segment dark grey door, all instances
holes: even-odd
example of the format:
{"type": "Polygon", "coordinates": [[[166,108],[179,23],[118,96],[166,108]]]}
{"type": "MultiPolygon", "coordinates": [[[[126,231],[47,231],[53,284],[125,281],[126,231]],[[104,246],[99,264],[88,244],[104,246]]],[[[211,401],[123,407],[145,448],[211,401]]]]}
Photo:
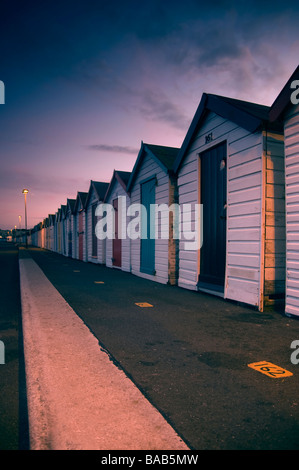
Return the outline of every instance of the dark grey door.
{"type": "Polygon", "coordinates": [[[211,287],[217,290],[223,291],[225,278],[226,250],[226,199],[227,187],[226,180],[227,176],[226,161],[226,142],[225,142],[206,151],[200,155],[201,167],[201,201],[203,205],[203,243],[200,254],[200,272],[198,285],[204,287],[211,287]]]}

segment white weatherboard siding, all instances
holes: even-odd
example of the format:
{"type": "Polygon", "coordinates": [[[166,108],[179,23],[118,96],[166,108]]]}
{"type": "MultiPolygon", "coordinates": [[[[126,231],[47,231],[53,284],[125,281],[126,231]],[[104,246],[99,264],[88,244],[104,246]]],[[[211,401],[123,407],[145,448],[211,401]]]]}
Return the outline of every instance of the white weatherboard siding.
{"type": "Polygon", "coordinates": [[[72,215],[73,222],[72,225],[72,258],[77,259],[78,259],[78,249],[77,251],[78,243],[78,213],[76,213],[72,215]]]}
{"type": "Polygon", "coordinates": [[[55,228],[53,224],[50,227],[50,245],[49,249],[52,251],[56,250],[55,249],[54,243],[55,241],[55,228]]]}
{"type": "MultiPolygon", "coordinates": [[[[266,156],[268,137],[259,132],[253,134],[233,123],[210,111],[198,133],[191,143],[178,174],[178,183],[179,203],[200,203],[200,171],[199,154],[223,142],[227,143],[227,230],[226,253],[226,268],[224,292],[224,297],[229,299],[243,302],[263,308],[265,248],[264,242],[266,234],[265,218],[266,210],[264,201],[267,191],[271,204],[277,194],[276,183],[272,179],[267,188],[265,177],[272,178],[276,165],[281,168],[281,160],[277,157],[275,161],[270,157],[266,160],[266,156]],[[205,135],[213,133],[213,141],[206,144],[205,135]],[[266,175],[266,161],[268,161],[268,172],[266,175]]],[[[197,284],[200,266],[200,250],[186,251],[184,247],[186,241],[182,235],[180,243],[179,258],[179,286],[197,291],[197,284]]],[[[279,235],[276,230],[268,229],[267,236],[271,239],[269,251],[279,235]]],[[[277,276],[276,270],[268,273],[268,282],[272,281],[271,276],[277,276]]],[[[272,134],[271,141],[276,142],[276,137],[272,134]]],[[[279,154],[283,156],[281,144],[279,154]]]]}
{"type": "Polygon", "coordinates": [[[72,256],[74,259],[78,259],[79,258],[78,253],[78,212],[76,212],[73,216],[73,241],[72,256]]]}
{"type": "Polygon", "coordinates": [[[67,256],[67,221],[66,217],[64,217],[63,222],[63,227],[62,225],[63,231],[62,230],[63,239],[63,252],[64,256],[67,256]]]}
{"type": "MultiPolygon", "coordinates": [[[[131,192],[131,204],[141,203],[140,188],[140,183],[150,177],[156,177],[157,183],[155,190],[155,204],[169,204],[169,177],[153,159],[146,155],[138,173],[131,192]]],[[[159,238],[155,240],[155,268],[156,274],[154,275],[147,274],[140,272],[140,238],[131,241],[131,272],[136,275],[162,283],[168,283],[169,278],[168,239],[163,239],[159,238]]]]}
{"type": "Polygon", "coordinates": [[[86,210],[84,210],[83,215],[83,232],[84,230],[83,239],[83,261],[87,261],[87,253],[86,236],[86,229],[87,225],[86,220],[86,210]]]}
{"type": "Polygon", "coordinates": [[[92,207],[93,205],[97,206],[99,203],[97,196],[93,189],[88,205],[86,209],[86,235],[87,257],[87,261],[100,264],[105,264],[105,240],[101,240],[97,239],[97,256],[93,256],[92,251],[92,236],[93,231],[92,224],[92,207]]]}
{"type": "MultiPolygon", "coordinates": [[[[130,272],[131,268],[130,238],[128,236],[122,240],[121,247],[121,268],[118,268],[124,271],[130,272]]],[[[119,197],[126,197],[126,212],[130,204],[130,199],[128,195],[119,182],[115,180],[112,188],[109,197],[105,203],[113,205],[113,201],[119,197]]],[[[114,267],[112,259],[113,257],[113,240],[107,237],[106,242],[106,267],[114,267]]]]}
{"type": "MultiPolygon", "coordinates": [[[[80,213],[82,209],[81,203],[78,211],[74,216],[74,223],[73,244],[73,258],[78,259],[79,259],[79,221],[80,213]]],[[[83,258],[84,262],[86,260],[85,255],[85,249],[86,251],[85,242],[85,220],[86,214],[84,210],[83,212],[83,232],[84,230],[83,239],[83,258]]]]}
{"type": "Polygon", "coordinates": [[[73,215],[69,212],[66,217],[66,256],[71,257],[73,256],[73,215]]]}
{"type": "Polygon", "coordinates": [[[286,186],[286,251],[286,305],[285,312],[294,315],[299,315],[299,105],[292,107],[285,118],[285,164],[286,186]]]}

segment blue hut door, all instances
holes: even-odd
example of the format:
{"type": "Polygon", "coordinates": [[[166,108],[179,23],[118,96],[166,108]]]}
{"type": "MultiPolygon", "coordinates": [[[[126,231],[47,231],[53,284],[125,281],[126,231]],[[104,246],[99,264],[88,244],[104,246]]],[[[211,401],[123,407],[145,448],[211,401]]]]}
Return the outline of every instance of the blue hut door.
{"type": "Polygon", "coordinates": [[[200,155],[201,169],[201,202],[203,205],[203,244],[200,253],[200,271],[198,287],[211,287],[213,290],[224,291],[226,256],[226,213],[227,185],[226,181],[227,177],[226,160],[226,141],[204,152],[200,155]]]}
{"type": "Polygon", "coordinates": [[[140,271],[149,274],[155,274],[155,240],[154,236],[155,230],[155,217],[154,212],[150,206],[155,204],[155,196],[156,178],[153,178],[141,184],[141,203],[144,207],[141,217],[141,241],[140,264],[140,271]]]}

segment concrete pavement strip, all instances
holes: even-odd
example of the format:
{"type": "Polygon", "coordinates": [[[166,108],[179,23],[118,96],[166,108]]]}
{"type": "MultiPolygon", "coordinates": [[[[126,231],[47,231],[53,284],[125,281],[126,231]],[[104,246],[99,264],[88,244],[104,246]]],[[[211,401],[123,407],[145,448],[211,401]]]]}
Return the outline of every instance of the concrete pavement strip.
{"type": "Polygon", "coordinates": [[[111,361],[108,354],[100,346],[97,339],[50,282],[32,258],[21,254],[19,260],[25,361],[28,403],[30,448],[34,450],[190,450],[187,446],[161,414],[150,403],[120,368],[111,361]]]}

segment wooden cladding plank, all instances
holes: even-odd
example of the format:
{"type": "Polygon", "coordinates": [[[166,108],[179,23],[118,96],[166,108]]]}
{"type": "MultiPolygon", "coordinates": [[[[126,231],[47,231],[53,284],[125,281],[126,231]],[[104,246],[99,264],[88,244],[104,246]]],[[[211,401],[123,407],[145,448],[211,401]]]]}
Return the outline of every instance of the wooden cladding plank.
{"type": "Polygon", "coordinates": [[[255,269],[241,266],[228,266],[227,269],[227,276],[245,280],[256,281],[260,280],[259,279],[259,271],[255,269]]]}

